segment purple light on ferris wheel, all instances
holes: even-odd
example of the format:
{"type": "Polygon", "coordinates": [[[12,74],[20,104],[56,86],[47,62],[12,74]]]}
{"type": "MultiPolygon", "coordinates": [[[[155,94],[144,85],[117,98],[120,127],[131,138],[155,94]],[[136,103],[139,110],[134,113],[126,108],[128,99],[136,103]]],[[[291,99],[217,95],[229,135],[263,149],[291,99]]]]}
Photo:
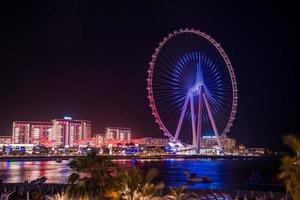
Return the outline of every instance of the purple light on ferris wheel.
{"type": "Polygon", "coordinates": [[[157,123],[164,134],[174,141],[191,141],[195,148],[199,148],[202,136],[215,136],[218,146],[222,148],[219,136],[226,135],[232,125],[235,118],[237,103],[237,87],[236,78],[231,64],[225,52],[217,42],[211,37],[205,33],[192,29],[180,29],[171,33],[161,41],[155,51],[149,64],[147,83],[148,98],[150,102],[150,107],[157,123]]]}

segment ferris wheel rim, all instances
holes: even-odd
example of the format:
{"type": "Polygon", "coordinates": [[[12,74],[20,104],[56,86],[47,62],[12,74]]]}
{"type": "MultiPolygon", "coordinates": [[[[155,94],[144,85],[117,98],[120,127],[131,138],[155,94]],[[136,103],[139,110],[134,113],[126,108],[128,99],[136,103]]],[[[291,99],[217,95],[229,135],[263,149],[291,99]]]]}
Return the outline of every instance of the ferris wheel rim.
{"type": "Polygon", "coordinates": [[[232,96],[232,102],[230,115],[227,123],[224,129],[221,134],[221,136],[225,136],[230,130],[233,125],[233,121],[235,120],[235,116],[237,112],[237,108],[238,92],[236,78],[232,65],[227,55],[224,50],[218,42],[209,35],[204,32],[198,31],[200,30],[185,28],[187,29],[182,29],[176,30],[168,34],[168,36],[163,38],[163,40],[159,42],[159,46],[157,47],[152,55],[152,58],[149,64],[147,80],[147,86],[149,105],[156,122],[159,127],[159,129],[163,131],[165,136],[168,136],[171,140],[174,139],[174,135],[169,131],[162,121],[156,106],[155,99],[153,93],[153,75],[154,69],[156,62],[157,57],[159,54],[163,46],[173,37],[182,33],[188,33],[195,34],[205,39],[217,49],[226,65],[231,80],[232,96]]]}

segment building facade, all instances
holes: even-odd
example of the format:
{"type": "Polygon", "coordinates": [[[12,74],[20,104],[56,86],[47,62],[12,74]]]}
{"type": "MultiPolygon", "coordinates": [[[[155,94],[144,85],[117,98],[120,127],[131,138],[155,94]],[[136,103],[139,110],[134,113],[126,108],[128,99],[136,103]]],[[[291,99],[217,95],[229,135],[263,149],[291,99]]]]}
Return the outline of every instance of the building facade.
{"type": "Polygon", "coordinates": [[[236,145],[236,140],[232,138],[226,137],[220,137],[221,139],[221,141],[224,147],[224,150],[231,150],[235,149],[236,145]]]}
{"type": "Polygon", "coordinates": [[[77,146],[82,143],[87,142],[90,138],[91,140],[91,122],[86,120],[82,120],[62,119],[54,119],[52,120],[53,126],[53,130],[55,138],[56,144],[56,146],[72,147],[77,146]]]}
{"type": "Polygon", "coordinates": [[[265,148],[248,148],[248,153],[252,154],[253,155],[264,155],[266,151],[265,148]]]}
{"type": "Polygon", "coordinates": [[[50,122],[46,122],[26,121],[15,121],[13,123],[12,138],[12,142],[15,144],[39,144],[44,142],[51,141],[52,137],[52,123],[50,122]]]}
{"type": "MultiPolygon", "coordinates": [[[[226,136],[222,136],[219,138],[224,148],[224,150],[233,150],[235,148],[236,144],[236,140],[232,138],[230,138],[226,136]]],[[[205,147],[204,148],[217,146],[217,141],[215,136],[203,136],[201,140],[201,147],[205,147]]]]}
{"type": "Polygon", "coordinates": [[[131,128],[115,127],[109,127],[105,128],[105,136],[106,140],[114,140],[124,142],[130,142],[131,138],[131,134],[132,134],[131,128]]]}
{"type": "Polygon", "coordinates": [[[94,133],[93,138],[95,142],[96,147],[97,146],[101,146],[106,144],[106,138],[105,134],[95,134],[94,133]]]}
{"type": "Polygon", "coordinates": [[[0,144],[11,144],[12,142],[12,136],[0,136],[0,144]]]}
{"type": "Polygon", "coordinates": [[[69,119],[54,119],[50,122],[21,121],[17,121],[13,122],[12,139],[13,144],[42,144],[46,146],[59,146],[70,147],[77,146],[79,143],[87,141],[91,138],[91,122],[86,120],[74,120],[67,118],[69,119]]]}
{"type": "Polygon", "coordinates": [[[145,137],[147,138],[142,138],[142,142],[141,144],[149,146],[165,146],[169,143],[170,139],[168,138],[157,138],[145,137]]]}

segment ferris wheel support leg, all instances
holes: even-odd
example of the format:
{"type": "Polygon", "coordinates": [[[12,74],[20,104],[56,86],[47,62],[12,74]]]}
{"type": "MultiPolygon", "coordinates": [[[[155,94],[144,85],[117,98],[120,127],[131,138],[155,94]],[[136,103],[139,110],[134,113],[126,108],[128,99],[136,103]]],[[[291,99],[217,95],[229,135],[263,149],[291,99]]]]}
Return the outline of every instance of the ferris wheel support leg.
{"type": "Polygon", "coordinates": [[[193,145],[196,147],[197,140],[196,135],[196,131],[195,120],[195,116],[194,101],[193,96],[190,96],[190,99],[191,113],[192,129],[193,139],[193,145]]]}
{"type": "Polygon", "coordinates": [[[197,125],[197,142],[196,149],[199,153],[199,149],[201,148],[201,138],[202,134],[201,136],[202,126],[202,85],[199,90],[198,108],[197,125]]]}
{"type": "Polygon", "coordinates": [[[213,130],[217,139],[218,146],[221,148],[222,151],[223,147],[223,146],[220,140],[219,135],[216,124],[215,123],[211,110],[210,106],[205,93],[203,93],[203,96],[204,100],[208,113],[210,121],[212,125],[213,130]]]}
{"type": "Polygon", "coordinates": [[[186,112],[189,98],[189,97],[188,95],[185,99],[185,100],[182,111],[181,112],[180,118],[176,129],[175,136],[175,141],[177,141],[179,136],[179,132],[180,132],[183,120],[184,117],[186,112]]]}

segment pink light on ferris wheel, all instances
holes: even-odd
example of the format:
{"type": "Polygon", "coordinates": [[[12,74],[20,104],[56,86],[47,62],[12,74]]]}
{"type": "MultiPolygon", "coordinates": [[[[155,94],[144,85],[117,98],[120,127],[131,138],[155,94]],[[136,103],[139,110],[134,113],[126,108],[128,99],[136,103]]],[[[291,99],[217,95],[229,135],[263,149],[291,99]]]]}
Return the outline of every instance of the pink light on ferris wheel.
{"type": "Polygon", "coordinates": [[[224,136],[229,132],[235,118],[237,107],[237,98],[238,100],[236,78],[230,60],[219,43],[206,33],[192,29],[180,29],[171,33],[161,41],[155,50],[149,65],[147,81],[147,86],[149,105],[156,122],[165,135],[174,141],[191,139],[193,145],[199,150],[202,137],[210,135],[215,136],[218,146],[222,149],[222,144],[219,137],[224,136]]]}

